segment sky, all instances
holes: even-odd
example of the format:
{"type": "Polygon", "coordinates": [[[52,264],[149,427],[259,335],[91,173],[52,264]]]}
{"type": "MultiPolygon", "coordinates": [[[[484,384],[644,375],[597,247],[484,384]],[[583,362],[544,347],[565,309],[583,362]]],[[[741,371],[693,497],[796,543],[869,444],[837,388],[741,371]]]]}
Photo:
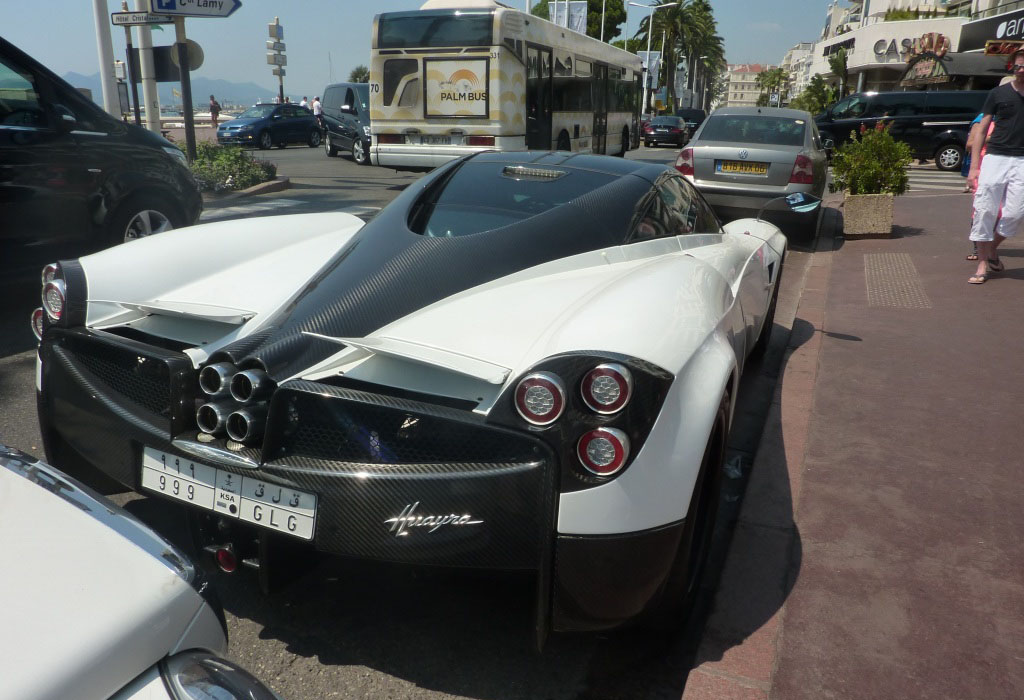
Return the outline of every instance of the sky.
{"type": "MultiPolygon", "coordinates": [[[[423,0],[241,0],[242,6],[228,18],[189,18],[185,24],[187,37],[199,43],[205,54],[204,63],[192,76],[254,83],[276,91],[277,81],[266,61],[267,25],[279,17],[282,24],[288,64],[284,81],[285,94],[297,97],[319,95],[327,83],[346,80],[352,67],[369,64],[370,30],[373,16],[379,12],[415,10],[423,0]]],[[[44,3],[18,3],[19,11],[12,11],[17,0],[0,0],[0,34],[61,76],[71,71],[90,76],[99,70],[94,4],[107,5],[106,23],[110,12],[122,11],[121,0],[48,0],[44,3]],[[45,9],[48,18],[42,19],[38,10],[45,9]]],[[[788,48],[801,41],[816,41],[821,33],[829,0],[711,0],[729,63],[779,63],[788,48]]],[[[627,33],[632,36],[649,10],[628,5],[627,33]]],[[[124,59],[125,44],[123,27],[110,27],[115,59],[124,59]]],[[[153,31],[155,45],[173,44],[174,26],[166,25],[162,31],[153,31]]],[[[524,9],[528,0],[503,0],[507,5],[524,9]]],[[[137,0],[127,0],[132,11],[137,0]]],[[[645,5],[655,0],[634,0],[645,5]]]]}

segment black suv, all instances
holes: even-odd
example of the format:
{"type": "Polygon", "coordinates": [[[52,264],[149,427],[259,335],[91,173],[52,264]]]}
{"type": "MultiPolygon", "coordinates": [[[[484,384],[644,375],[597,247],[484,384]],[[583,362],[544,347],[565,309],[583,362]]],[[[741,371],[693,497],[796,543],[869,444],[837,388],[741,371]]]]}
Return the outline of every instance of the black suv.
{"type": "Polygon", "coordinates": [[[196,223],[202,209],[201,194],[180,150],[161,136],[112,117],[70,85],[10,43],[0,37],[0,212],[0,236],[5,248],[16,241],[85,240],[90,248],[105,247],[157,232],[196,223]]]}
{"type": "Polygon", "coordinates": [[[357,164],[364,165],[369,164],[370,140],[369,87],[367,83],[336,83],[325,87],[322,103],[322,116],[324,132],[323,144],[326,154],[331,157],[336,156],[339,150],[348,150],[357,164]]]}
{"type": "Polygon", "coordinates": [[[971,122],[980,112],[988,91],[942,91],[921,92],[874,92],[856,93],[841,100],[815,118],[822,140],[831,139],[836,147],[849,140],[851,131],[858,131],[863,126],[873,129],[880,118],[891,124],[890,131],[893,137],[909,144],[915,157],[924,160],[934,159],[939,170],[958,171],[963,163],[966,140],[971,122]]]}

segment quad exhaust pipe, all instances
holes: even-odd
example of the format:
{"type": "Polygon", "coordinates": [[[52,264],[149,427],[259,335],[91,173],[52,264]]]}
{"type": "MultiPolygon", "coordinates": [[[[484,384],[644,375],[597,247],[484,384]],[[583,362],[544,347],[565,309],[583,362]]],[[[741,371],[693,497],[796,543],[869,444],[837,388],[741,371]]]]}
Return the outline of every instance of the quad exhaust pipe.
{"type": "Polygon", "coordinates": [[[199,429],[203,432],[212,435],[222,434],[225,430],[228,419],[234,407],[230,402],[208,402],[199,406],[196,412],[196,419],[199,429]]]}
{"type": "Polygon", "coordinates": [[[268,407],[264,405],[259,405],[242,408],[231,413],[228,417],[226,423],[226,431],[229,438],[237,442],[245,444],[251,444],[262,438],[266,422],[268,407]]]}
{"type": "Polygon", "coordinates": [[[200,387],[204,393],[212,399],[224,398],[230,394],[230,379],[237,373],[237,369],[231,362],[222,362],[206,366],[200,371],[199,378],[200,387]]]}
{"type": "Polygon", "coordinates": [[[253,402],[269,394],[273,387],[273,383],[265,371],[258,369],[253,369],[238,372],[231,377],[229,387],[230,394],[236,401],[245,404],[253,402]]]}

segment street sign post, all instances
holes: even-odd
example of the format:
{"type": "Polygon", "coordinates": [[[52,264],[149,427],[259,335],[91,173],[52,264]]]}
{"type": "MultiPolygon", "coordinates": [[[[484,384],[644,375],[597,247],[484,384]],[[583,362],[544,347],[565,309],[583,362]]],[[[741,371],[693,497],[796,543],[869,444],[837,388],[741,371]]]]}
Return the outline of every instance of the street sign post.
{"type": "Polygon", "coordinates": [[[171,15],[181,17],[228,17],[242,5],[241,0],[150,0],[151,13],[158,14],[171,15]]]}
{"type": "Polygon", "coordinates": [[[279,94],[278,99],[281,104],[285,101],[283,89],[283,79],[285,72],[283,66],[287,65],[287,60],[284,54],[285,47],[283,27],[280,22],[279,17],[275,17],[274,23],[268,23],[268,35],[270,40],[266,42],[266,46],[269,50],[266,55],[268,64],[275,66],[272,70],[272,74],[278,77],[279,81],[279,94]]]}
{"type": "Polygon", "coordinates": [[[173,23],[173,17],[166,15],[160,15],[143,12],[115,12],[111,14],[111,21],[114,26],[133,26],[155,24],[169,24],[173,23]]]}

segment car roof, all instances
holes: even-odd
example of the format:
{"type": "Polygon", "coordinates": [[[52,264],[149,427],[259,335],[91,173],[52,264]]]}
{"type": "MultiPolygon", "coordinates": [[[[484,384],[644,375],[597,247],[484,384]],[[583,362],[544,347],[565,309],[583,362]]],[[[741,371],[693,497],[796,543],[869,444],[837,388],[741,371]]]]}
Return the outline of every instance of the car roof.
{"type": "Polygon", "coordinates": [[[715,110],[711,116],[722,115],[757,115],[803,119],[811,118],[809,112],[789,108],[745,106],[734,106],[732,107],[723,107],[715,110]]]}

